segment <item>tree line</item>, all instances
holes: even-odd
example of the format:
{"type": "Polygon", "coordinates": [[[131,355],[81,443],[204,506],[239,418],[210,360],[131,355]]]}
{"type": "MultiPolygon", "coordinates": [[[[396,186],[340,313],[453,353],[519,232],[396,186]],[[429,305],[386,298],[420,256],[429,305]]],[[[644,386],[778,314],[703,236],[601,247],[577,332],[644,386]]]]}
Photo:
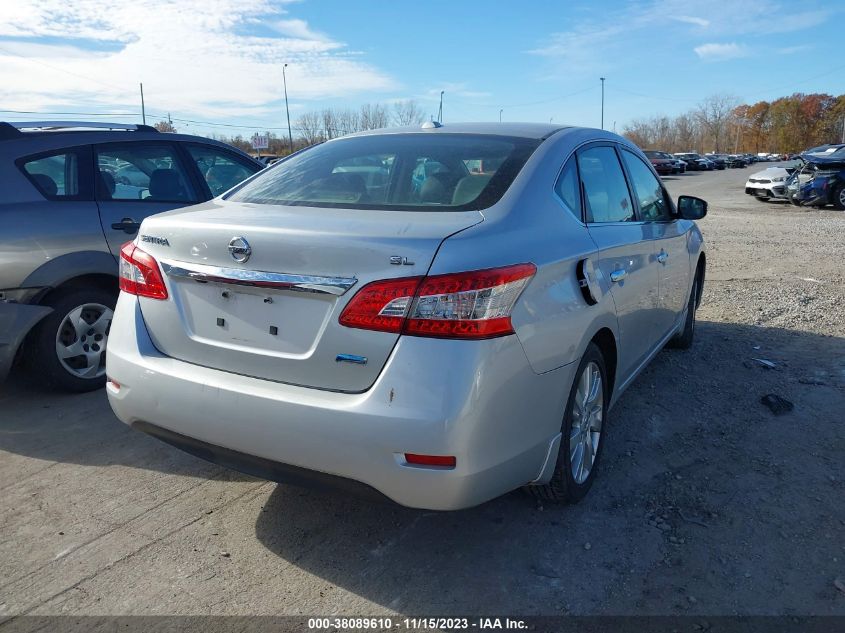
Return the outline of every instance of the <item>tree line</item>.
{"type": "MultiPolygon", "coordinates": [[[[751,105],[741,104],[737,98],[728,94],[712,95],[687,112],[674,117],[658,116],[633,120],[623,127],[622,134],[642,148],[676,152],[758,153],[762,152],[791,153],[827,143],[845,142],[845,95],[795,93],[772,101],[761,101],[751,105]]],[[[420,125],[427,116],[414,100],[404,100],[389,105],[367,103],[357,109],[329,108],[306,112],[297,117],[292,124],[293,151],[327,140],[355,132],[392,126],[420,125]]],[[[286,155],[291,151],[287,131],[269,132],[269,147],[263,154],[286,155]]],[[[248,152],[253,152],[250,139],[242,135],[230,136],[212,136],[248,152]]],[[[161,131],[176,132],[175,127],[166,120],[154,125],[161,131]]]]}
{"type": "MultiPolygon", "coordinates": [[[[379,103],[362,105],[357,109],[326,108],[304,113],[292,121],[293,152],[320,142],[355,132],[388,127],[392,125],[399,126],[419,125],[425,120],[426,114],[414,100],[395,101],[391,106],[379,103]]],[[[282,156],[290,153],[290,141],[286,131],[268,133],[269,148],[261,150],[261,154],[282,156]]],[[[246,138],[242,135],[228,136],[213,135],[212,138],[228,143],[248,153],[254,153],[250,138],[246,138]]],[[[167,120],[155,124],[156,129],[163,132],[176,132],[176,128],[167,120]]]]}
{"type": "Polygon", "coordinates": [[[622,134],[642,148],[676,152],[758,153],[762,152],[791,153],[827,143],[845,142],[845,95],[813,94],[797,93],[771,101],[760,101],[752,105],[742,104],[733,95],[719,94],[707,98],[690,111],[674,117],[658,116],[634,120],[624,126],[622,134]]]}

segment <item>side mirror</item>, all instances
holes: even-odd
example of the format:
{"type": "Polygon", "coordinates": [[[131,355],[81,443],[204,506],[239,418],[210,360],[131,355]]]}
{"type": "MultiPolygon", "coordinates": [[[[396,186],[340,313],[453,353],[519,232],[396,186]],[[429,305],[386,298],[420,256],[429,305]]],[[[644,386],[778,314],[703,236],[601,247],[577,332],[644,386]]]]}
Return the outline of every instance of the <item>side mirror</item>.
{"type": "Polygon", "coordinates": [[[678,200],[678,214],[680,218],[690,220],[700,220],[706,216],[708,204],[705,200],[692,196],[681,195],[678,200]]]}

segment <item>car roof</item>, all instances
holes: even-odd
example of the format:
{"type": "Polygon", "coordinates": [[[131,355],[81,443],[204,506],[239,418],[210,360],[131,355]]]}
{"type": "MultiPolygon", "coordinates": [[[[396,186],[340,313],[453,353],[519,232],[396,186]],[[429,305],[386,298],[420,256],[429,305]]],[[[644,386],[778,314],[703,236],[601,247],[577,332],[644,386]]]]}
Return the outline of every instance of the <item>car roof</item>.
{"type": "Polygon", "coordinates": [[[545,139],[558,131],[572,127],[572,126],[537,123],[451,123],[420,126],[409,126],[377,129],[359,132],[340,138],[375,135],[392,134],[469,134],[502,136],[541,140],[545,139]]]}
{"type": "Polygon", "coordinates": [[[85,145],[127,141],[142,141],[189,142],[215,146],[240,155],[260,164],[257,160],[241,150],[226,143],[205,137],[184,134],[160,132],[150,126],[127,124],[91,124],[83,122],[64,122],[0,123],[0,154],[15,157],[59,149],[85,145]],[[18,126],[22,127],[28,131],[21,131],[18,126]]]}

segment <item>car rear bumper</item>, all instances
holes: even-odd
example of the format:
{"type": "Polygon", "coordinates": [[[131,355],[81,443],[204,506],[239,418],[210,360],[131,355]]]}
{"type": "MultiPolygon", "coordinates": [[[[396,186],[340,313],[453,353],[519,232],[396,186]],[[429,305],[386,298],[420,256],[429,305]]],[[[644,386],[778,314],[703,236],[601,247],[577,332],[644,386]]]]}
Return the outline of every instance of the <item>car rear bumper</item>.
{"type": "Polygon", "coordinates": [[[135,297],[120,293],[107,351],[107,373],[113,383],[106,385],[110,404],[120,420],[187,449],[190,445],[203,447],[205,458],[253,474],[300,484],[305,471],[317,471],[312,478],[326,479],[331,476],[359,482],[406,506],[440,510],[452,510],[476,505],[539,478],[550,456],[550,448],[557,436],[576,363],[539,375],[533,372],[515,335],[484,341],[462,341],[401,337],[374,386],[364,393],[338,393],[278,383],[193,365],[164,356],[153,347],[135,297]],[[404,460],[404,453],[456,456],[455,469],[411,466],[404,460]]]}

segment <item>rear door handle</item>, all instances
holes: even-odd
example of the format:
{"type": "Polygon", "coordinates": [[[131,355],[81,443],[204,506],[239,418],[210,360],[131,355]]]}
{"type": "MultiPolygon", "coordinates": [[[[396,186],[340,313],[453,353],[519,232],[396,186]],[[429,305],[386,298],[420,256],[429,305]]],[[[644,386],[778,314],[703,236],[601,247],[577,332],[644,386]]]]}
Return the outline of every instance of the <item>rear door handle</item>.
{"type": "Polygon", "coordinates": [[[665,264],[668,259],[669,255],[665,251],[661,251],[661,252],[657,257],[657,261],[662,264],[665,264]]]}
{"type": "Polygon", "coordinates": [[[616,283],[622,281],[627,275],[627,271],[624,269],[617,269],[610,273],[610,281],[616,283]]]}
{"type": "Polygon", "coordinates": [[[140,223],[131,218],[127,217],[122,219],[122,221],[118,223],[112,223],[110,227],[114,230],[121,230],[128,234],[132,234],[136,233],[139,229],[140,223]]]}

